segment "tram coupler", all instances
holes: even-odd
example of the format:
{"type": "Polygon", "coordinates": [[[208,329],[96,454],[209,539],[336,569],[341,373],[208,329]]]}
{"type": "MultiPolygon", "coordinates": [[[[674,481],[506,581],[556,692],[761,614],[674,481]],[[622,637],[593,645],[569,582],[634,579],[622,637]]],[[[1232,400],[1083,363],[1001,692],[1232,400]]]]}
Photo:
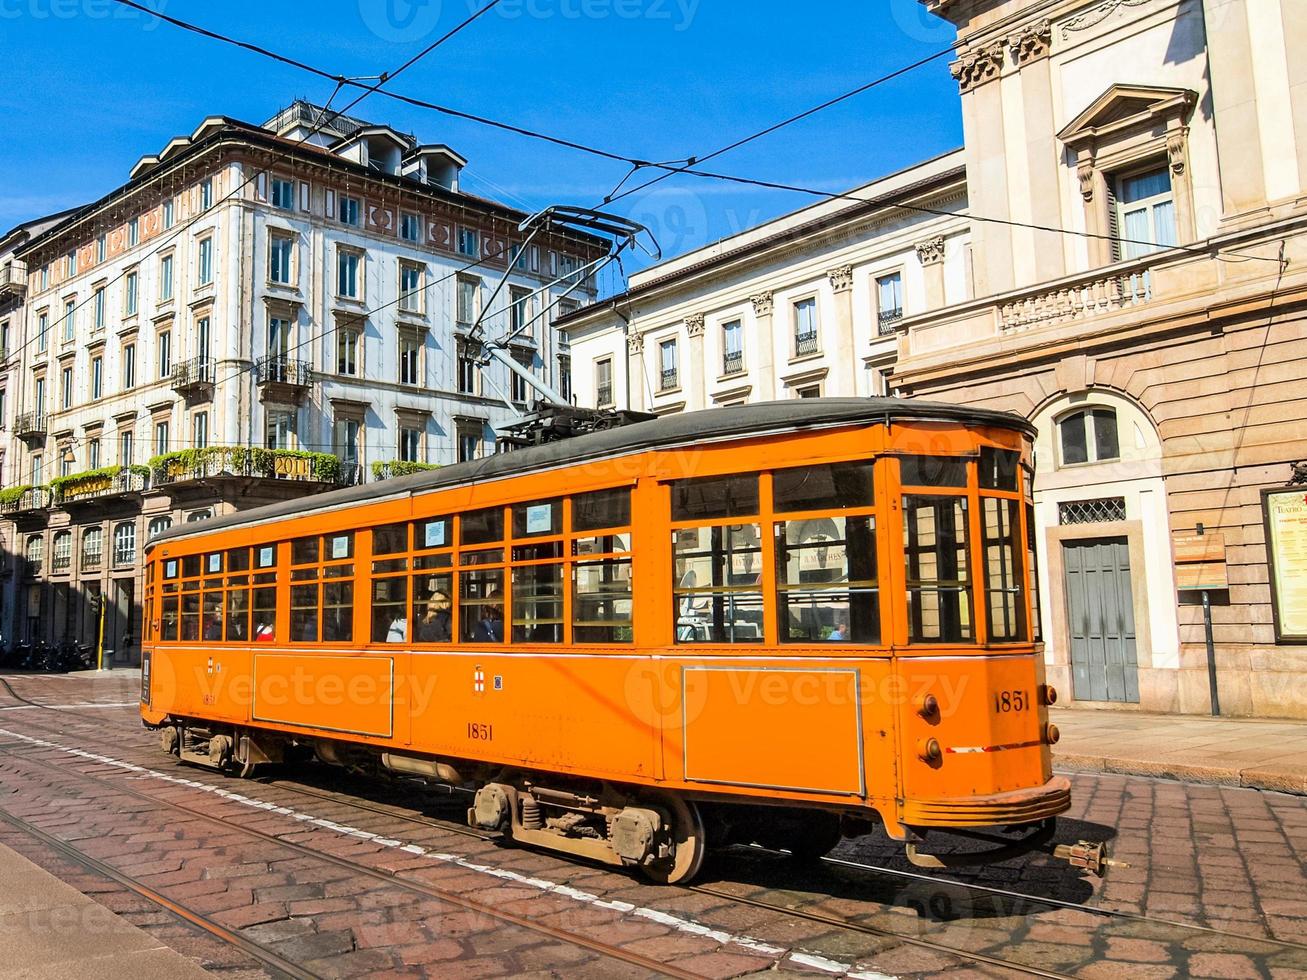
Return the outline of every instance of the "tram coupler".
{"type": "Polygon", "coordinates": [[[1097,842],[1081,841],[1074,845],[1064,844],[1055,846],[1050,852],[1054,858],[1068,862],[1073,867],[1087,870],[1100,878],[1107,867],[1131,867],[1128,863],[1111,859],[1106,854],[1106,842],[1097,842]]]}

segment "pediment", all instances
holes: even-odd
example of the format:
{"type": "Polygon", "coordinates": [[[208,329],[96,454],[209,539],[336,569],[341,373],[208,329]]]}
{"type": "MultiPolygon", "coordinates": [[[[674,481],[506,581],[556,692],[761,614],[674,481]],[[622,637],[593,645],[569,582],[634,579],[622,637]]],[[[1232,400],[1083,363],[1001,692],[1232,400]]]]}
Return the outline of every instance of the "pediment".
{"type": "Polygon", "coordinates": [[[1187,116],[1197,101],[1197,93],[1189,89],[1125,85],[1117,84],[1109,88],[1057,134],[1063,143],[1072,144],[1099,136],[1104,132],[1179,115],[1187,116]]]}

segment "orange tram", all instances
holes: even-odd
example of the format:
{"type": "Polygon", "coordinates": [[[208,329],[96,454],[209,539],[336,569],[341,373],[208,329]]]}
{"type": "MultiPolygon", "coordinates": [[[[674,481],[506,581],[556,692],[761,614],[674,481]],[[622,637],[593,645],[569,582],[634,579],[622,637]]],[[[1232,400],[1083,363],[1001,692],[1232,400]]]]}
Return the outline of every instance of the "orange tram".
{"type": "MultiPolygon", "coordinates": [[[[1031,529],[1031,427],[1008,414],[911,401],[817,398],[735,407],[646,421],[390,481],[270,506],[167,531],[148,546],[142,718],[182,760],[248,775],[258,763],[318,760],[369,772],[388,772],[474,790],[468,821],[519,842],[635,869],[662,883],[693,878],[710,846],[750,842],[812,858],[880,824],[924,867],[994,859],[1045,846],[1070,799],[1069,781],[1051,774],[1049,702],[1037,637],[1031,529]],[[948,854],[927,852],[926,836],[948,832],[987,842],[948,854]]],[[[1058,849],[1075,864],[1094,867],[1102,854],[1089,845],[1058,849]]]]}

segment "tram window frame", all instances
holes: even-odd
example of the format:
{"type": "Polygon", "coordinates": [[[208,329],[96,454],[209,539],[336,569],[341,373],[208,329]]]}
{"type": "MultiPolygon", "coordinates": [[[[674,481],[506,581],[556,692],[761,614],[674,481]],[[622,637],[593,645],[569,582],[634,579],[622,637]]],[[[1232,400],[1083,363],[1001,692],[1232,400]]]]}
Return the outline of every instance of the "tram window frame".
{"type": "Polygon", "coordinates": [[[1016,497],[981,495],[980,502],[981,554],[985,585],[987,641],[994,644],[1029,643],[1029,627],[1022,555],[1026,549],[1022,534],[1022,501],[1016,497]],[[991,509],[998,520],[991,523],[991,509]],[[1006,527],[1003,519],[1006,511],[1006,527]]]}
{"type": "Polygon", "coordinates": [[[596,644],[633,644],[635,637],[635,620],[632,501],[633,487],[625,486],[575,494],[570,499],[568,533],[567,605],[565,611],[571,644],[580,646],[596,644]]]}
{"type": "MultiPolygon", "coordinates": [[[[853,460],[841,462],[816,464],[774,470],[772,474],[772,499],[774,513],[823,512],[875,509],[875,460],[853,460]],[[814,484],[825,477],[829,477],[831,491],[824,498],[798,497],[806,484],[814,484]],[[851,485],[857,481],[866,481],[862,486],[851,485]]],[[[821,489],[814,485],[812,490],[821,489]]]]}
{"type": "Polygon", "coordinates": [[[676,645],[693,646],[732,644],[761,644],[766,642],[768,559],[762,536],[763,520],[761,514],[706,523],[673,521],[671,534],[673,635],[676,645]],[[756,554],[758,569],[753,583],[736,584],[730,580],[737,576],[754,574],[750,567],[743,572],[736,571],[737,557],[756,554]],[[708,561],[711,578],[708,585],[699,585],[696,565],[708,561]],[[736,635],[750,625],[756,636],[736,635]],[[706,622],[701,614],[706,611],[711,613],[711,622],[706,622]],[[733,538],[737,534],[746,538],[737,545],[733,538]],[[745,529],[752,529],[751,543],[745,529]]]}
{"type": "Polygon", "coordinates": [[[938,455],[914,455],[898,455],[900,486],[907,487],[946,490],[967,490],[969,486],[969,474],[968,467],[973,457],[938,455]]]}
{"type": "Polygon", "coordinates": [[[290,621],[288,642],[295,644],[307,643],[337,645],[348,645],[354,642],[354,614],[358,593],[355,582],[360,575],[355,564],[356,536],[354,530],[339,530],[295,539],[290,542],[291,566],[289,597],[290,621]]]}
{"type": "Polygon", "coordinates": [[[756,518],[760,514],[761,502],[760,473],[740,473],[676,480],[671,483],[671,519],[674,524],[702,523],[732,519],[756,518]]]}
{"type": "MultiPolygon", "coordinates": [[[[908,643],[936,646],[945,645],[974,645],[978,642],[975,603],[975,554],[970,525],[973,497],[972,493],[917,493],[904,490],[900,502],[903,529],[904,601],[907,611],[908,643]],[[952,578],[913,575],[912,557],[919,552],[924,556],[929,545],[914,548],[911,543],[914,528],[909,518],[918,504],[936,506],[953,504],[953,555],[963,557],[965,576],[952,578]],[[934,594],[936,601],[934,612],[938,626],[938,636],[925,633],[927,612],[925,598],[927,593],[934,594]],[[949,611],[940,600],[947,593],[965,599],[949,611]],[[955,510],[961,506],[961,515],[955,510]]],[[[940,543],[936,541],[934,559],[938,564],[941,560],[940,543]]]]}

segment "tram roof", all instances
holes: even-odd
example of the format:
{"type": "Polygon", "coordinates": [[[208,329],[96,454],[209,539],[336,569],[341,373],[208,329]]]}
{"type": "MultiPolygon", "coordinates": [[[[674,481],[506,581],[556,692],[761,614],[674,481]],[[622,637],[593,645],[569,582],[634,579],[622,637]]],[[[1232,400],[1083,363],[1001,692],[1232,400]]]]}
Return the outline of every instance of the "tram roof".
{"type": "Polygon", "coordinates": [[[764,402],[671,415],[398,478],[298,498],[168,529],[147,544],[147,549],[162,542],[228,529],[459,486],[510,477],[644,451],[799,431],[902,421],[935,421],[962,425],[1003,427],[1035,435],[1035,427],[1021,416],[1006,412],[912,399],[882,398],[816,398],[764,402]]]}

